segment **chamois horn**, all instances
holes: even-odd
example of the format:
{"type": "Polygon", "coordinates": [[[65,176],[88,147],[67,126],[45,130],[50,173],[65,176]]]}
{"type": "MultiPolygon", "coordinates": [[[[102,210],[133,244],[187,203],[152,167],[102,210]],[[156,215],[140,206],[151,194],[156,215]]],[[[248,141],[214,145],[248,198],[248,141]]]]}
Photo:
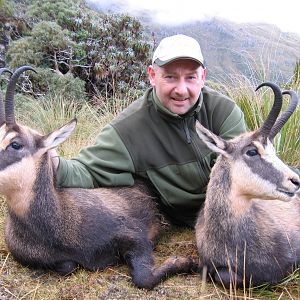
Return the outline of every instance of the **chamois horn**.
{"type": "Polygon", "coordinates": [[[272,128],[275,123],[280,112],[282,107],[282,99],[283,97],[280,88],[275,84],[271,82],[265,82],[261,84],[256,88],[256,91],[261,88],[261,87],[266,86],[270,87],[273,91],[274,95],[274,102],[271,110],[266,120],[263,124],[259,130],[259,134],[267,138],[269,135],[272,128]]]}
{"type": "MultiPolygon", "coordinates": [[[[0,126],[2,126],[5,122],[5,115],[4,108],[3,99],[1,91],[0,92],[0,126]]],[[[11,74],[12,76],[12,72],[7,68],[0,68],[0,76],[4,73],[6,72],[11,74]]]]}
{"type": "Polygon", "coordinates": [[[284,125],[286,123],[297,107],[298,103],[298,98],[297,94],[293,91],[292,90],[282,91],[282,95],[284,95],[286,94],[291,96],[291,100],[289,105],[287,109],[282,113],[275,123],[270,132],[269,137],[272,141],[284,125]]]}
{"type": "Polygon", "coordinates": [[[29,70],[36,72],[31,66],[22,66],[15,70],[15,71],[12,75],[7,88],[5,102],[5,111],[6,123],[8,126],[12,126],[16,124],[15,120],[14,111],[14,94],[17,81],[21,74],[26,71],[29,70]]]}

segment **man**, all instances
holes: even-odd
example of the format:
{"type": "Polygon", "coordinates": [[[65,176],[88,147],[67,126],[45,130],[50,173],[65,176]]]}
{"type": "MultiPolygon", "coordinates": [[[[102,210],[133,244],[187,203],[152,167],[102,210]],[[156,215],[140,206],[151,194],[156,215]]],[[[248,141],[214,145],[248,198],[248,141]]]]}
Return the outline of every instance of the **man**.
{"type": "Polygon", "coordinates": [[[95,145],[82,149],[78,157],[71,160],[59,159],[59,165],[57,171],[57,181],[60,186],[93,188],[103,186],[110,186],[133,185],[136,177],[142,177],[151,182],[159,193],[161,209],[177,224],[193,226],[198,212],[205,199],[205,190],[208,182],[210,171],[216,157],[200,140],[195,131],[195,123],[198,119],[203,125],[215,133],[227,139],[231,138],[246,130],[242,112],[232,100],[204,86],[206,71],[200,46],[197,41],[190,37],[183,35],[175,35],[166,38],[161,41],[154,53],[152,63],[148,68],[149,79],[152,87],[145,92],[144,96],[134,102],[113,120],[110,124],[106,125],[98,136],[95,145]]]}

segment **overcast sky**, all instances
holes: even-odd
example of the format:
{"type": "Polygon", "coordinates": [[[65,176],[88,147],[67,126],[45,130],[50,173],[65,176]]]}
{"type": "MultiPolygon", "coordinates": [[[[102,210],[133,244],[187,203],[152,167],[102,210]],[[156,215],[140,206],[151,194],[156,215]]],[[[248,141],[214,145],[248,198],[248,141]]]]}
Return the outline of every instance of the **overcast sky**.
{"type": "Polygon", "coordinates": [[[123,7],[124,12],[128,12],[130,14],[134,14],[139,11],[143,10],[147,10],[151,11],[155,21],[165,24],[178,24],[190,21],[199,20],[205,20],[214,17],[218,17],[239,23],[242,22],[259,22],[273,24],[278,26],[283,31],[300,33],[300,1],[294,0],[284,0],[280,1],[270,0],[252,0],[248,1],[238,0],[209,0],[205,1],[197,0],[109,0],[86,0],[89,2],[97,3],[107,9],[109,5],[117,4],[123,7]]]}

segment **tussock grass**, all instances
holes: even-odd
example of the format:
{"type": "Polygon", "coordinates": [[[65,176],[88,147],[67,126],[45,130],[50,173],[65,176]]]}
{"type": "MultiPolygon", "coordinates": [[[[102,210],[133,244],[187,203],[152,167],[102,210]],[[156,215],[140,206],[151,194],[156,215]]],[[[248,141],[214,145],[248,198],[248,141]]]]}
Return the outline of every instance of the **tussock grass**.
{"type": "MultiPolygon", "coordinates": [[[[262,125],[270,111],[273,104],[274,95],[270,88],[264,87],[255,92],[256,87],[263,82],[252,81],[245,77],[237,75],[229,79],[227,84],[220,83],[218,84],[210,84],[215,88],[221,92],[227,94],[230,98],[234,99],[244,113],[246,123],[249,130],[254,130],[258,128],[262,125]]],[[[300,128],[299,124],[300,116],[300,109],[298,104],[297,109],[275,138],[275,147],[279,156],[289,165],[300,166],[300,128]]],[[[287,106],[290,99],[289,95],[285,95],[283,99],[283,111],[287,106]]],[[[295,90],[300,98],[300,91],[296,86],[295,90]]],[[[285,86],[281,86],[282,90],[285,90],[285,86]]]]}
{"type": "MultiPolygon", "coordinates": [[[[278,134],[275,139],[275,147],[279,156],[281,157],[281,159],[290,165],[300,166],[300,128],[299,126],[300,112],[299,105],[294,113],[278,134]]],[[[269,112],[271,108],[273,101],[273,93],[264,89],[251,97],[250,100],[243,95],[239,95],[236,97],[236,101],[244,112],[247,124],[250,130],[254,130],[261,126],[269,112]]],[[[287,106],[290,100],[289,96],[284,96],[283,111],[287,106]]]]}
{"type": "MultiPolygon", "coordinates": [[[[279,299],[300,299],[300,272],[295,272],[281,283],[272,287],[265,285],[258,288],[236,289],[228,290],[203,280],[201,274],[179,275],[166,280],[151,291],[147,291],[136,288],[132,285],[127,266],[116,266],[103,271],[91,272],[81,269],[67,277],[61,277],[54,273],[37,270],[33,270],[23,267],[14,260],[7,250],[4,239],[4,226],[7,210],[4,198],[0,198],[0,299],[114,299],[279,299]]],[[[130,102],[103,104],[96,106],[96,109],[90,105],[76,101],[66,102],[58,95],[53,98],[38,102],[30,98],[22,99],[17,99],[17,116],[21,122],[42,132],[47,133],[64,124],[74,117],[78,117],[78,125],[76,130],[66,142],[59,148],[59,152],[66,157],[72,157],[77,154],[81,147],[92,143],[100,129],[130,102]]],[[[240,85],[235,82],[234,88],[227,85],[219,88],[238,102],[245,114],[249,129],[254,129],[261,125],[269,111],[272,101],[270,101],[271,94],[265,90],[258,94],[254,92],[254,87],[250,82],[240,81],[240,85]]],[[[155,262],[158,264],[172,255],[185,256],[197,256],[197,252],[194,231],[189,229],[170,227],[163,233],[154,253],[155,262]]],[[[280,154],[290,163],[299,164],[299,130],[297,124],[299,117],[298,110],[281,133],[276,142],[280,154]]]]}
{"type": "Polygon", "coordinates": [[[101,114],[91,105],[85,102],[71,101],[65,102],[61,96],[57,95],[56,97],[49,99],[45,98],[45,99],[36,100],[29,97],[22,97],[16,101],[16,117],[19,122],[37,130],[38,131],[43,134],[49,133],[62,126],[74,118],[77,118],[77,125],[75,130],[67,141],[60,146],[59,150],[61,154],[67,158],[74,157],[83,146],[93,143],[94,139],[101,129],[103,127],[112,119],[113,115],[111,114],[101,114]]]}

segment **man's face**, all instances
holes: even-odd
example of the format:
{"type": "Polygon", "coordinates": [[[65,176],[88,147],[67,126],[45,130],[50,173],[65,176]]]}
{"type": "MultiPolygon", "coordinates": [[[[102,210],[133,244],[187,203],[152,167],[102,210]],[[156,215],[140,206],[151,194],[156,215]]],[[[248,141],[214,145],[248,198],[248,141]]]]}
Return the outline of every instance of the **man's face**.
{"type": "Polygon", "coordinates": [[[153,87],[155,87],[156,93],[159,99],[164,106],[173,113],[181,115],[186,113],[194,106],[198,99],[204,84],[206,70],[193,60],[185,59],[179,59],[161,67],[157,66],[149,66],[148,71],[150,82],[153,87]]]}

